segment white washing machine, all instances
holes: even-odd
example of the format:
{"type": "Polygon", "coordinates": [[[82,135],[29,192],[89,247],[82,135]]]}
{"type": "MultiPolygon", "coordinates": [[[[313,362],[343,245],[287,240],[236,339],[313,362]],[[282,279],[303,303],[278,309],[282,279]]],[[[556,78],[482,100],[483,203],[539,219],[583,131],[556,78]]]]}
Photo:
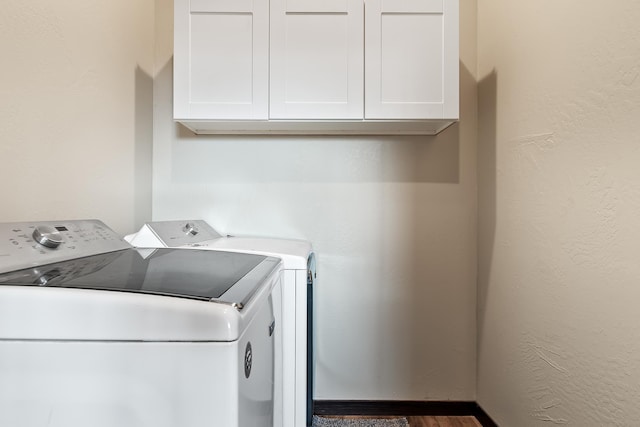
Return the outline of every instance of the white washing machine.
{"type": "Polygon", "coordinates": [[[233,426],[246,427],[273,426],[274,384],[274,290],[281,289],[282,261],[268,256],[218,251],[188,251],[172,249],[134,249],[100,221],[87,220],[0,224],[0,425],[15,427],[182,427],[233,426]]]}
{"type": "Polygon", "coordinates": [[[276,426],[291,427],[311,426],[313,411],[313,381],[314,377],[313,346],[313,294],[316,275],[316,262],[312,246],[309,242],[300,240],[273,239],[249,237],[223,236],[202,220],[177,220],[175,221],[158,221],[145,224],[137,233],[124,237],[128,242],[137,247],[155,248],[160,247],[175,247],[267,255],[282,259],[284,271],[281,320],[277,319],[282,335],[276,342],[277,349],[280,338],[282,343],[282,355],[276,354],[276,397],[275,420],[276,426]]]}

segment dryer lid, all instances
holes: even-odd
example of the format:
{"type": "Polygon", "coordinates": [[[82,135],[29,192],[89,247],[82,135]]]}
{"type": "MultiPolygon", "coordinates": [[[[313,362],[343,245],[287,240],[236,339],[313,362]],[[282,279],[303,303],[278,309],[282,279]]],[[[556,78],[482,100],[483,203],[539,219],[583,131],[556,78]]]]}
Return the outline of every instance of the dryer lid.
{"type": "Polygon", "coordinates": [[[264,279],[278,265],[279,260],[260,255],[213,251],[164,249],[127,249],[119,251],[102,254],[0,274],[0,285],[13,285],[73,288],[116,291],[158,295],[228,303],[240,308],[248,301],[264,279]]]}

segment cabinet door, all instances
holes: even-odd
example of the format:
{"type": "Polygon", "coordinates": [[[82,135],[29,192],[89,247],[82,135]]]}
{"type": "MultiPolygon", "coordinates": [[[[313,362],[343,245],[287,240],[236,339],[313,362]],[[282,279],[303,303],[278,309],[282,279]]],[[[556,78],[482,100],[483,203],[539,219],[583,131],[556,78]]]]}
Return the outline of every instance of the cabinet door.
{"type": "Polygon", "coordinates": [[[268,120],[268,59],[269,15],[268,2],[263,0],[175,0],[174,31],[174,119],[217,119],[226,120],[243,119],[268,120]]]}
{"type": "Polygon", "coordinates": [[[271,0],[271,36],[270,119],[363,119],[363,5],[362,0],[271,0]]]}
{"type": "Polygon", "coordinates": [[[366,0],[365,19],[365,82],[365,119],[427,119],[458,118],[458,0],[366,0]]]}

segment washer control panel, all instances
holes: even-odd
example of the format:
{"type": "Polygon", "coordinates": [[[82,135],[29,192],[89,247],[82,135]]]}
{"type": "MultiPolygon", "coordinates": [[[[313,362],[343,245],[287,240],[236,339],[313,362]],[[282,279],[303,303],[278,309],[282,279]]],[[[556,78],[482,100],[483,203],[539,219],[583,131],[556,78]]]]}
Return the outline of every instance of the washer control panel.
{"type": "Polygon", "coordinates": [[[112,230],[99,220],[69,220],[63,221],[0,223],[0,273],[53,263],[88,256],[130,248],[131,246],[112,230]]]}

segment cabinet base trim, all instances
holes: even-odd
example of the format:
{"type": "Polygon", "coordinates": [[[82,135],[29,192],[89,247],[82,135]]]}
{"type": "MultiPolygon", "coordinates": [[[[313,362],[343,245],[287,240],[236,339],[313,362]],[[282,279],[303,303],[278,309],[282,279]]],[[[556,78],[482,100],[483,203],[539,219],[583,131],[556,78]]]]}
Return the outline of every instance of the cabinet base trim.
{"type": "Polygon", "coordinates": [[[457,119],[410,121],[294,121],[281,121],[277,120],[261,121],[220,121],[198,120],[187,120],[175,119],[196,134],[262,134],[317,135],[436,135],[457,121],[457,119]]]}

